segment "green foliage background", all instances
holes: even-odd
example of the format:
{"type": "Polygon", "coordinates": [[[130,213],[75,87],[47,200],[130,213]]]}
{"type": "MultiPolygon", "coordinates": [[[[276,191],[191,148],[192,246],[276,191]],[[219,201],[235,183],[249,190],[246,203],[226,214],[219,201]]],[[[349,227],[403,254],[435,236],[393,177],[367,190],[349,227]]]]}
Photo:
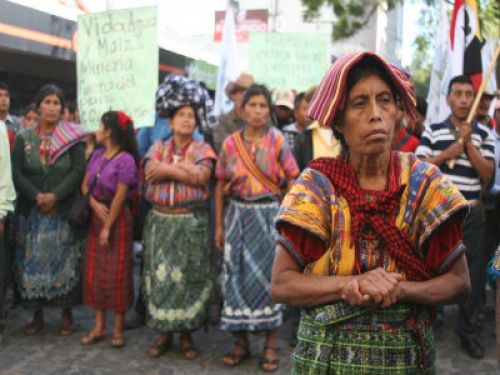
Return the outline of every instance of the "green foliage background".
{"type": "MultiPolygon", "coordinates": [[[[305,7],[304,20],[312,22],[320,17],[320,13],[325,6],[331,8],[336,20],[332,25],[332,30],[331,34],[332,40],[339,40],[352,36],[364,26],[366,25],[375,12],[379,5],[391,9],[404,0],[301,0],[305,7]]],[[[412,75],[415,81],[417,94],[426,97],[427,95],[432,64],[434,47],[437,36],[439,17],[439,0],[425,0],[425,5],[422,9],[417,28],[418,32],[414,40],[414,52],[410,66],[405,67],[412,75]]],[[[479,14],[481,31],[484,38],[498,40],[500,36],[500,2],[496,0],[478,0],[479,14]]],[[[454,0],[446,0],[450,14],[453,7],[454,0]]],[[[421,0],[405,0],[415,2],[421,2],[421,0]]],[[[499,74],[499,69],[497,69],[497,77],[499,74]]]]}

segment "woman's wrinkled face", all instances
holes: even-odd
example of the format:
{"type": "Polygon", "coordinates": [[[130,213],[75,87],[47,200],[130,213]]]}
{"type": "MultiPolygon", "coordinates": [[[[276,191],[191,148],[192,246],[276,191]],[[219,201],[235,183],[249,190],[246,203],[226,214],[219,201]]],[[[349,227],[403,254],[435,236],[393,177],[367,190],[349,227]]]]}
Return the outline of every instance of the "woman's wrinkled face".
{"type": "Polygon", "coordinates": [[[62,111],[63,107],[61,102],[58,96],[54,94],[50,95],[46,95],[40,103],[38,111],[40,116],[40,120],[44,122],[49,124],[53,124],[58,123],[62,115],[62,111]]]}
{"type": "Polygon", "coordinates": [[[351,153],[370,154],[379,154],[390,150],[396,122],[398,118],[398,106],[389,86],[386,82],[377,75],[370,75],[359,80],[353,87],[347,95],[342,123],[335,126],[337,131],[343,134],[346,143],[351,153]]]}
{"type": "Polygon", "coordinates": [[[265,96],[260,94],[251,96],[244,106],[244,117],[246,121],[248,126],[256,128],[260,128],[264,127],[266,123],[269,118],[270,112],[270,108],[265,96]]]}
{"type": "Polygon", "coordinates": [[[195,113],[193,107],[189,106],[183,106],[177,110],[173,117],[169,119],[170,125],[174,133],[183,136],[192,136],[194,132],[196,125],[196,118],[195,113]]]}

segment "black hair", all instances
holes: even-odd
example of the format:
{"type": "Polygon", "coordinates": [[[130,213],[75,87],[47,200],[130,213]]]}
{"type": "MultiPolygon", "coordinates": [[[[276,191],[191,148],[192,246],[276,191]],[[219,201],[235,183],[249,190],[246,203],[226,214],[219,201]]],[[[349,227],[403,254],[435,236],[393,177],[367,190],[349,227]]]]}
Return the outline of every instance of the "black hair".
{"type": "Polygon", "coordinates": [[[427,102],[423,97],[419,96],[417,96],[416,101],[417,99],[416,109],[418,113],[419,113],[424,117],[426,117],[428,104],[427,103],[427,102]]]}
{"type": "Polygon", "coordinates": [[[1,81],[0,82],[0,90],[3,90],[8,92],[10,96],[10,92],[9,87],[5,82],[1,81]]]}
{"type": "MultiPolygon", "coordinates": [[[[395,101],[399,101],[401,97],[400,92],[395,82],[383,64],[378,59],[373,56],[365,56],[356,64],[352,68],[348,73],[346,80],[346,87],[344,95],[344,106],[347,101],[350,92],[355,85],[361,80],[369,76],[375,75],[384,81],[389,87],[393,96],[395,101]]],[[[343,121],[343,110],[341,110],[334,117],[332,126],[335,137],[339,139],[344,152],[348,152],[348,147],[343,136],[333,125],[340,125],[343,121]]]]}
{"type": "Polygon", "coordinates": [[[468,84],[472,86],[473,88],[473,84],[471,80],[468,76],[464,75],[459,75],[454,77],[449,81],[447,95],[450,95],[452,90],[452,86],[457,83],[466,84],[468,84]]]}
{"type": "Polygon", "coordinates": [[[61,103],[61,114],[63,114],[65,106],[66,106],[65,95],[64,91],[61,88],[54,84],[47,84],[40,88],[35,99],[35,104],[37,111],[40,107],[41,103],[45,97],[52,95],[56,95],[59,99],[61,103]]]}
{"type": "Polygon", "coordinates": [[[77,109],[77,105],[76,101],[68,101],[67,103],[67,107],[70,113],[71,114],[73,115],[77,109]]]}
{"type": "Polygon", "coordinates": [[[270,110],[270,114],[269,114],[272,124],[275,125],[276,123],[273,113],[272,108],[272,100],[270,92],[265,85],[257,84],[253,84],[245,90],[241,105],[242,109],[247,104],[251,97],[260,95],[264,96],[270,110]]]}
{"type": "Polygon", "coordinates": [[[182,104],[176,107],[172,108],[165,112],[166,118],[168,119],[172,119],[181,108],[188,106],[192,108],[193,110],[196,122],[196,126],[198,126],[200,123],[196,109],[192,104],[188,103],[184,104],[182,104]]]}
{"type": "Polygon", "coordinates": [[[294,100],[294,109],[297,110],[300,106],[300,105],[303,100],[307,100],[305,98],[305,92],[299,92],[301,93],[297,94],[294,100]]]}
{"type": "Polygon", "coordinates": [[[119,111],[108,111],[101,116],[101,121],[106,129],[109,129],[114,143],[119,146],[120,150],[130,153],[133,157],[138,166],[140,161],[133,122],[131,119],[126,124],[125,129],[122,129],[119,123],[119,111]]]}
{"type": "Polygon", "coordinates": [[[35,112],[37,111],[35,104],[36,103],[32,103],[28,105],[23,112],[23,115],[25,116],[29,115],[27,114],[32,111],[35,112]]]}

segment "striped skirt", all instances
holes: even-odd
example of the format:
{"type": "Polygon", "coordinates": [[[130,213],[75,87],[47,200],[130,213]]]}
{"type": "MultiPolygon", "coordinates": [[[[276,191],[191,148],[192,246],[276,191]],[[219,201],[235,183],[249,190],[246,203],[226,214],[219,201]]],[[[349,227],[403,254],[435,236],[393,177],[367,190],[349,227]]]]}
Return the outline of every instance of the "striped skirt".
{"type": "Polygon", "coordinates": [[[102,223],[98,217],[92,213],[84,260],[84,302],[95,309],[104,310],[108,309],[119,313],[123,313],[132,307],[134,302],[133,275],[133,225],[131,213],[129,207],[125,205],[111,229],[109,239],[109,245],[103,246],[98,243],[102,227],[102,223]]]}
{"type": "Polygon", "coordinates": [[[81,266],[83,243],[78,233],[73,230],[62,215],[47,216],[35,207],[27,216],[18,215],[16,219],[16,239],[15,272],[20,293],[25,307],[32,308],[38,308],[48,306],[62,308],[68,308],[81,303],[81,266]]]}
{"type": "Polygon", "coordinates": [[[364,309],[352,307],[340,300],[339,302],[303,311],[297,335],[298,342],[292,357],[292,375],[369,374],[406,375],[411,374],[430,375],[435,373],[434,335],[428,311],[424,310],[418,313],[414,305],[398,304],[385,309],[364,309]]]}
{"type": "Polygon", "coordinates": [[[144,242],[144,254],[143,283],[145,304],[147,309],[147,323],[149,327],[161,332],[187,331],[196,330],[208,320],[208,308],[214,289],[214,274],[211,263],[210,238],[208,232],[208,215],[206,210],[199,210],[189,213],[162,213],[152,208],[146,218],[143,238],[144,242]]]}
{"type": "Polygon", "coordinates": [[[258,331],[273,330],[282,325],[282,305],[273,304],[269,293],[271,274],[274,258],[277,234],[274,225],[274,220],[279,208],[278,202],[260,203],[243,202],[231,200],[225,218],[225,239],[223,273],[223,288],[224,300],[221,315],[221,328],[230,331],[258,331]]]}

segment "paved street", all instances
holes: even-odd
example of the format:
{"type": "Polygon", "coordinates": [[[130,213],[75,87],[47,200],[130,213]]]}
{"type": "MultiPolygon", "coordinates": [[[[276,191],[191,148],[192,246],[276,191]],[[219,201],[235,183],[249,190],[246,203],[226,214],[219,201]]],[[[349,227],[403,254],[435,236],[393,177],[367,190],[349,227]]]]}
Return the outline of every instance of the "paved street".
{"type": "MultiPolygon", "coordinates": [[[[212,326],[207,332],[203,331],[197,332],[195,336],[196,342],[201,350],[201,356],[193,361],[184,361],[181,351],[176,347],[163,356],[156,360],[149,359],[144,352],[156,336],[148,327],[126,332],[127,346],[121,349],[112,349],[107,341],[88,347],[82,347],[79,343],[80,336],[92,326],[92,311],[85,307],[75,310],[75,318],[79,331],[67,338],[58,336],[59,321],[58,311],[49,310],[46,319],[47,323],[43,331],[37,337],[26,337],[22,329],[30,317],[24,309],[18,308],[11,312],[8,321],[7,338],[0,353],[0,374],[12,375],[85,374],[112,374],[181,375],[194,374],[198,375],[233,374],[238,375],[259,373],[258,362],[263,340],[260,336],[251,336],[252,358],[233,369],[225,367],[219,359],[231,346],[230,336],[212,326]]],[[[459,349],[454,330],[456,308],[448,306],[445,325],[437,330],[438,374],[500,374],[500,368],[496,364],[493,321],[484,325],[484,341],[487,347],[485,360],[471,360],[459,349]]],[[[288,324],[280,331],[279,346],[282,359],[281,368],[276,374],[290,374],[290,350],[288,346],[288,324]]]]}

